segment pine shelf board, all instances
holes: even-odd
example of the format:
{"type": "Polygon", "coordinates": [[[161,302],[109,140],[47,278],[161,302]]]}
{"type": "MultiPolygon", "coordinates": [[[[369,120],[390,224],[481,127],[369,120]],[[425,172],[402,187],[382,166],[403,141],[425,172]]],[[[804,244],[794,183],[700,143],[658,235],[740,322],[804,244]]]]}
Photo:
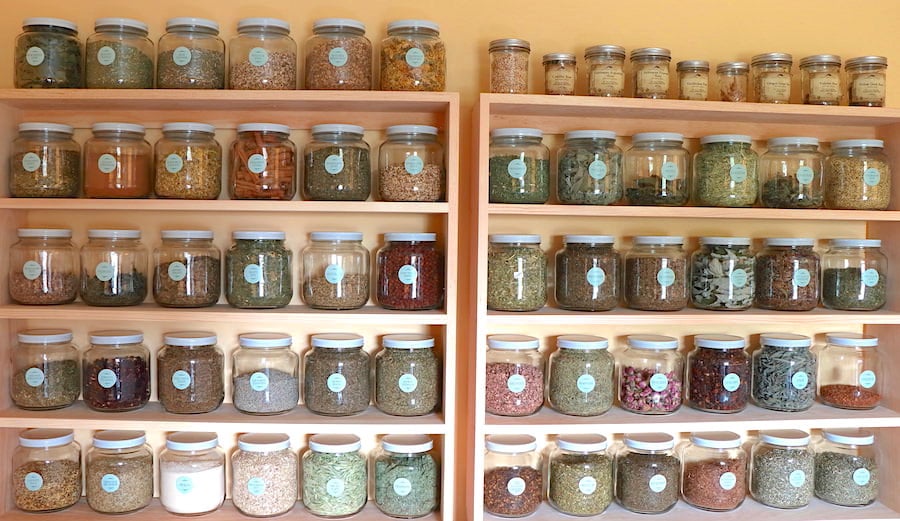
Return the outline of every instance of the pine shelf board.
{"type": "Polygon", "coordinates": [[[706,219],[804,221],[852,221],[875,222],[900,222],[900,211],[813,210],[795,209],[744,208],[677,207],[627,206],[620,205],[606,206],[547,204],[539,205],[493,203],[488,205],[488,215],[502,215],[570,218],[575,217],[599,217],[667,219],[706,219]]]}
{"type": "Polygon", "coordinates": [[[310,201],[206,200],[199,201],[187,200],[160,199],[29,199],[1,198],[0,209],[35,211],[77,211],[81,212],[96,211],[165,211],[198,212],[292,213],[389,214],[447,214],[449,209],[448,203],[433,203],[366,201],[343,202],[339,201],[310,201]]]}

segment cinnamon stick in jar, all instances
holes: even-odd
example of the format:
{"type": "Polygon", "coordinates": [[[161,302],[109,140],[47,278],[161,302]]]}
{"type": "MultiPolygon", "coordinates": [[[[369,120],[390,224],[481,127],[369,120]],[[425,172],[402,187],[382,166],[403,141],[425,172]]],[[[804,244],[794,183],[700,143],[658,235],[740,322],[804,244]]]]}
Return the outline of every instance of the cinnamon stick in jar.
{"type": "Polygon", "coordinates": [[[87,198],[143,198],[151,196],[153,182],[153,172],[151,166],[151,146],[144,138],[145,130],[143,126],[134,124],[114,122],[110,123],[98,123],[92,126],[93,137],[85,143],[84,164],[84,193],[87,198]]]}
{"type": "Polygon", "coordinates": [[[231,148],[231,199],[258,199],[291,200],[296,192],[296,147],[290,139],[290,128],[284,125],[265,123],[240,124],[237,129],[238,135],[231,148]]]}

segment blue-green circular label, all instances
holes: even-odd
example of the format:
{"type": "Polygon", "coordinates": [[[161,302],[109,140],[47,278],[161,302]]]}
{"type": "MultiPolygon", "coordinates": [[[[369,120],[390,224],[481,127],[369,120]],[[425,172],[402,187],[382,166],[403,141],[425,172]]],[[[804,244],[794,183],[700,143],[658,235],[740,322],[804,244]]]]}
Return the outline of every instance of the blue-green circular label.
{"type": "Polygon", "coordinates": [[[192,56],[191,50],[188,48],[183,46],[179,46],[173,51],[172,55],[172,59],[175,64],[179,66],[184,66],[191,62],[192,56]]]}
{"type": "Polygon", "coordinates": [[[336,264],[329,264],[326,268],[324,272],[325,279],[332,284],[337,284],[341,282],[344,277],[345,273],[344,269],[340,265],[336,264]]]}
{"type": "Polygon", "coordinates": [[[404,167],[406,171],[410,174],[415,175],[421,173],[424,167],[424,161],[417,155],[411,155],[406,157],[404,161],[404,167]]]}
{"type": "Polygon", "coordinates": [[[679,173],[679,169],[677,164],[673,162],[664,162],[661,168],[661,174],[662,178],[668,181],[673,181],[678,177],[679,173]]]}
{"type": "Polygon", "coordinates": [[[345,390],[347,383],[346,379],[343,374],[337,373],[333,373],[326,379],[326,383],[327,387],[330,391],[335,393],[339,393],[345,390]]]}
{"type": "Polygon", "coordinates": [[[407,285],[413,284],[417,279],[418,273],[415,267],[411,265],[403,265],[398,271],[398,277],[401,282],[407,285]]]}
{"type": "Polygon", "coordinates": [[[169,264],[167,269],[167,273],[170,279],[177,282],[182,280],[186,277],[187,273],[187,267],[182,262],[178,261],[174,261],[169,264]]]}
{"type": "Polygon", "coordinates": [[[248,59],[251,64],[255,66],[262,66],[266,64],[269,60],[269,56],[268,52],[264,49],[259,47],[255,47],[251,49],[248,55],[248,59]]]}
{"type": "Polygon", "coordinates": [[[116,58],[116,51],[112,48],[108,46],[102,46],[97,52],[97,62],[102,65],[108,66],[115,62],[116,58]]]}
{"type": "Polygon", "coordinates": [[[324,162],[324,167],[327,173],[334,175],[340,173],[344,168],[344,160],[341,154],[332,154],[327,156],[324,162]]]}
{"type": "Polygon", "coordinates": [[[877,285],[880,279],[878,271],[872,268],[869,268],[864,271],[862,275],[862,280],[866,287],[873,287],[877,285]]]}
{"type": "Polygon", "coordinates": [[[22,161],[22,165],[25,170],[29,172],[34,172],[38,170],[42,165],[42,161],[41,157],[36,154],[32,152],[28,152],[23,156],[22,161]]]}
{"type": "Polygon", "coordinates": [[[264,373],[260,372],[256,372],[251,375],[249,383],[252,390],[257,391],[265,391],[269,386],[269,380],[268,376],[264,373]]]}
{"type": "Polygon", "coordinates": [[[507,167],[507,174],[516,179],[522,179],[526,175],[527,171],[527,166],[524,160],[518,158],[510,161],[507,167]]]}
{"type": "Polygon", "coordinates": [[[23,264],[22,273],[24,277],[28,280],[34,280],[38,278],[42,274],[43,270],[42,265],[37,262],[32,260],[28,260],[23,264]]]}
{"type": "Polygon", "coordinates": [[[868,389],[873,388],[877,381],[876,374],[870,370],[866,370],[861,373],[858,380],[861,387],[868,389]]]}
{"type": "Polygon", "coordinates": [[[27,490],[34,492],[40,490],[43,485],[43,479],[41,475],[35,472],[30,472],[25,475],[24,480],[24,484],[27,490]]]}
{"type": "Polygon", "coordinates": [[[25,380],[27,384],[32,387],[37,387],[43,384],[45,380],[45,374],[41,369],[34,367],[28,369],[25,373],[25,380]]]}
{"type": "Polygon", "coordinates": [[[747,169],[745,165],[741,164],[734,164],[730,169],[730,176],[733,182],[737,183],[741,183],[745,181],[747,177],[747,169]]]}
{"type": "Polygon", "coordinates": [[[113,474],[105,474],[101,479],[101,488],[108,493],[112,493],[118,491],[120,487],[120,481],[119,477],[113,474]]]}
{"type": "Polygon", "coordinates": [[[179,476],[175,482],[176,489],[179,493],[184,494],[188,494],[192,492],[194,488],[193,482],[191,477],[187,476],[179,476]]]}
{"type": "Polygon", "coordinates": [[[103,369],[98,373],[97,380],[101,387],[108,389],[116,385],[118,378],[116,374],[113,370],[109,369],[103,369]]]}
{"type": "Polygon", "coordinates": [[[592,375],[588,374],[583,374],[577,378],[576,382],[576,386],[579,391],[583,393],[590,393],[595,389],[596,383],[595,379],[592,375]]]}
{"type": "Polygon", "coordinates": [[[663,268],[658,271],[657,276],[657,280],[660,285],[664,287],[672,286],[675,282],[676,278],[675,272],[670,268],[663,268]]]}
{"type": "Polygon", "coordinates": [[[748,275],[746,271],[740,268],[736,268],[731,272],[730,276],[731,284],[737,288],[743,288],[747,284],[748,280],[748,275]]]}
{"type": "Polygon", "coordinates": [[[36,66],[40,65],[44,62],[45,58],[45,52],[39,47],[34,46],[27,49],[25,57],[28,64],[32,66],[36,66]]]}
{"type": "Polygon", "coordinates": [[[871,474],[869,470],[864,468],[860,468],[855,470],[853,474],[853,481],[859,486],[864,486],[869,483],[871,478],[871,474]]]}
{"type": "Polygon", "coordinates": [[[596,158],[595,160],[591,162],[588,168],[589,175],[594,179],[601,180],[605,178],[608,172],[608,168],[605,162],[596,158]]]}
{"type": "Polygon", "coordinates": [[[181,172],[184,166],[184,161],[178,154],[172,153],[167,156],[165,160],[165,167],[168,172],[174,174],[181,172]]]}
{"type": "Polygon", "coordinates": [[[329,63],[333,66],[338,67],[342,67],[347,63],[348,59],[348,54],[346,50],[340,47],[335,47],[330,50],[328,54],[329,63]]]}
{"type": "Polygon", "coordinates": [[[250,493],[255,496],[259,496],[264,494],[266,490],[266,483],[264,479],[259,477],[254,477],[249,479],[247,483],[247,488],[250,493]]]}
{"type": "Polygon", "coordinates": [[[740,386],[741,382],[740,375],[733,373],[728,373],[723,379],[723,386],[725,390],[729,392],[733,392],[737,390],[740,386]]]}
{"type": "Polygon", "coordinates": [[[881,176],[880,171],[875,168],[867,168],[864,172],[863,179],[866,186],[872,187],[876,186],[880,182],[881,176]]]}
{"type": "Polygon", "coordinates": [[[791,378],[791,383],[794,388],[799,390],[803,390],[808,386],[809,382],[809,377],[807,373],[802,371],[793,374],[791,378]]]}
{"type": "Polygon", "coordinates": [[[806,287],[810,284],[811,280],[811,276],[810,271],[804,268],[800,268],[795,271],[792,280],[793,284],[798,287],[806,287]]]}
{"type": "Polygon", "coordinates": [[[605,282],[606,276],[605,272],[602,268],[598,267],[593,267],[588,270],[586,274],[586,279],[589,285],[595,287],[601,286],[605,282]]]}
{"type": "Polygon", "coordinates": [[[421,49],[417,48],[412,48],[407,51],[405,58],[406,62],[412,67],[421,67],[425,62],[425,54],[421,49]]]}
{"type": "Polygon", "coordinates": [[[192,380],[191,375],[187,372],[183,370],[176,370],[172,375],[171,380],[174,387],[179,390],[184,390],[188,388],[191,384],[192,380]]]}
{"type": "Polygon", "coordinates": [[[669,384],[669,381],[666,375],[661,373],[656,373],[651,376],[649,383],[652,390],[657,392],[661,392],[665,391],[669,384]]]}
{"type": "Polygon", "coordinates": [[[254,284],[258,284],[262,277],[262,268],[257,264],[249,264],[244,268],[243,272],[244,278],[247,283],[254,284]]]}
{"type": "Polygon", "coordinates": [[[267,166],[266,156],[257,153],[250,156],[247,161],[247,166],[250,171],[255,174],[259,174],[265,171],[267,166]]]}
{"type": "Polygon", "coordinates": [[[808,166],[802,166],[797,169],[796,176],[797,179],[800,184],[809,184],[813,181],[814,177],[814,172],[812,168],[808,166]]]}

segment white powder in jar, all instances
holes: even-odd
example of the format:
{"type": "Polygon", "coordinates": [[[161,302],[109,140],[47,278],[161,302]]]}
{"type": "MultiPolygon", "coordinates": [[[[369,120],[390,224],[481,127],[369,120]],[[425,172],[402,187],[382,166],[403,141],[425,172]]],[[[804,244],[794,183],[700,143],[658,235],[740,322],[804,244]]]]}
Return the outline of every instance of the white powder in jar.
{"type": "Polygon", "coordinates": [[[224,502],[225,492],[225,469],[224,462],[209,461],[196,463],[170,462],[165,462],[161,465],[160,476],[160,500],[166,510],[175,514],[202,514],[216,510],[224,502]]]}

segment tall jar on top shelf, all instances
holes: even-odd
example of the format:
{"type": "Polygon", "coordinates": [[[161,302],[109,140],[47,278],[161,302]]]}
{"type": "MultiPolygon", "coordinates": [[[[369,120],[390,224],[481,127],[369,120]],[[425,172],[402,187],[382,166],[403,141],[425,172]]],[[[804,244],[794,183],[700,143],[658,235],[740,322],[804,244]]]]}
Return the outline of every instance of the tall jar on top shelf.
{"type": "Polygon", "coordinates": [[[225,89],[225,43],[219,36],[219,25],[214,21],[202,18],[182,17],[169,19],[166,24],[166,32],[159,40],[158,45],[157,88],[166,89],[225,89]]]}
{"type": "Polygon", "coordinates": [[[544,92],[548,95],[574,95],[577,76],[576,58],[574,54],[568,53],[550,53],[543,56],[542,63],[544,67],[544,92]]]}
{"type": "Polygon", "coordinates": [[[73,138],[74,130],[71,126],[53,123],[41,123],[25,122],[18,125],[18,136],[13,142],[10,153],[8,186],[11,197],[78,197],[81,191],[82,171],[81,146],[73,138]]]}
{"type": "Polygon", "coordinates": [[[324,124],[312,126],[312,140],[307,145],[304,154],[304,170],[303,197],[308,200],[329,201],[365,201],[371,194],[371,169],[370,148],[364,139],[364,130],[361,126],[340,124],[324,124]]]}
{"type": "Polygon", "coordinates": [[[855,333],[828,333],[826,337],[827,344],[820,354],[818,370],[818,393],[822,402],[833,407],[855,410],[872,409],[880,404],[884,378],[878,347],[879,338],[855,333]]]}
{"type": "Polygon", "coordinates": [[[614,97],[625,97],[625,81],[624,62],[626,55],[624,47],[613,45],[597,45],[585,49],[585,59],[588,69],[588,94],[593,96],[614,97]]]}
{"type": "Polygon", "coordinates": [[[540,247],[541,239],[539,235],[516,235],[497,234],[489,236],[487,287],[487,309],[502,311],[535,311],[543,307],[547,301],[547,259],[540,247]]]}
{"type": "Polygon", "coordinates": [[[10,247],[8,284],[10,298],[18,304],[31,305],[49,305],[70,303],[76,299],[79,283],[79,266],[77,250],[71,241],[72,231],[68,229],[51,229],[21,228],[17,230],[18,241],[10,247]]]}
{"type": "Polygon", "coordinates": [[[291,350],[292,339],[290,335],[278,333],[247,333],[239,335],[239,349],[233,354],[232,375],[232,402],[237,410],[248,414],[261,415],[281,414],[292,410],[299,402],[299,356],[291,350]]]}
{"type": "Polygon", "coordinates": [[[485,438],[484,471],[484,484],[485,488],[484,507],[486,513],[501,517],[512,518],[525,517],[535,512],[541,504],[544,489],[542,475],[542,458],[535,437],[523,434],[513,435],[492,435],[485,438]]]}
{"type": "Polygon", "coordinates": [[[125,18],[99,18],[94,23],[95,32],[86,39],[85,66],[85,87],[92,89],[152,89],[154,85],[154,44],[148,37],[148,25],[141,21],[125,18]]]}
{"type": "Polygon", "coordinates": [[[23,31],[16,39],[14,84],[16,88],[81,88],[83,84],[83,47],[78,37],[77,25],[70,21],[57,18],[36,17],[25,19],[22,24],[23,31]]]}
{"type": "Polygon", "coordinates": [[[391,201],[435,202],[445,198],[446,175],[444,165],[444,147],[437,139],[438,131],[436,127],[424,125],[397,125],[386,128],[387,139],[379,148],[379,170],[378,184],[381,201],[391,201]]]}
{"type": "Polygon", "coordinates": [[[485,406],[486,412],[493,415],[519,417],[534,414],[542,407],[544,395],[544,369],[543,358],[540,352],[538,339],[527,335],[492,335],[487,338],[485,393],[485,406]]]}
{"type": "Polygon", "coordinates": [[[690,154],[683,146],[684,138],[682,134],[664,132],[636,133],[632,138],[632,147],[624,154],[625,194],[628,204],[639,206],[682,206],[688,203],[690,195],[690,154]]]}
{"type": "Polygon", "coordinates": [[[760,200],[763,206],[771,208],[821,208],[824,200],[823,182],[825,157],[818,149],[819,141],[815,137],[781,137],[768,139],[768,151],[760,157],[760,200]]]}
{"type": "Polygon", "coordinates": [[[88,243],[81,248],[81,277],[80,296],[85,303],[92,306],[131,306],[141,304],[148,294],[148,252],[140,241],[141,235],[140,230],[88,230],[88,243]]]}
{"type": "Polygon", "coordinates": [[[504,38],[490,41],[489,45],[490,67],[490,93],[528,94],[528,80],[530,49],[530,43],[525,40],[514,38],[504,38]]]}
{"type": "Polygon", "coordinates": [[[562,204],[610,205],[618,202],[623,197],[622,151],[616,144],[616,133],[597,129],[566,132],[564,145],[556,152],[557,170],[557,197],[562,204]]]}
{"type": "Polygon", "coordinates": [[[800,61],[802,98],[804,104],[819,105],[840,105],[842,100],[843,92],[841,69],[841,56],[826,54],[803,57],[800,61]]]}
{"type": "Polygon", "coordinates": [[[313,35],[305,43],[305,88],[311,90],[372,90],[372,44],[365,34],[365,25],[357,20],[345,18],[324,18],[313,21],[313,35]]]}
{"type": "Polygon", "coordinates": [[[543,133],[540,129],[526,128],[501,128],[491,130],[490,135],[489,166],[489,203],[518,203],[543,204],[549,199],[550,181],[549,148],[542,143],[543,133]]]}
{"type": "Polygon", "coordinates": [[[887,58],[882,56],[863,56],[846,60],[845,69],[848,77],[847,82],[850,106],[858,106],[881,107],[885,106],[886,78],[887,58]]]}
{"type": "Polygon", "coordinates": [[[439,24],[426,20],[407,19],[392,21],[387,26],[387,38],[381,41],[380,77],[382,91],[424,91],[441,92],[445,91],[447,70],[445,45],[440,37],[439,24]]]}
{"type": "Polygon", "coordinates": [[[678,340],[672,337],[660,335],[628,335],[627,340],[628,348],[620,355],[618,381],[620,405],[624,410],[640,414],[658,415],[672,413],[681,407],[684,369],[684,358],[678,351],[678,340]]]}
{"type": "Polygon", "coordinates": [[[630,56],[631,62],[634,94],[634,98],[665,99],[669,97],[669,71],[671,59],[671,53],[669,49],[652,47],[633,49],[630,56]]]}
{"type": "Polygon", "coordinates": [[[49,410],[63,408],[73,404],[81,392],[80,358],[77,346],[72,343],[73,335],[69,329],[31,329],[22,331],[17,334],[18,343],[12,351],[12,374],[10,378],[10,399],[17,407],[27,410],[49,410]]]}
{"type": "Polygon", "coordinates": [[[884,152],[884,144],[883,140],[865,139],[851,139],[831,142],[831,153],[826,160],[824,177],[825,207],[833,209],[884,210],[889,207],[891,196],[891,172],[889,159],[884,152]]]}
{"type": "Polygon", "coordinates": [[[773,52],[753,56],[751,60],[754,96],[756,101],[760,103],[790,103],[792,80],[791,69],[793,62],[792,55],[785,53],[773,52]]]}
{"type": "Polygon", "coordinates": [[[686,502],[700,509],[717,512],[734,510],[742,504],[747,494],[747,474],[748,456],[742,446],[741,436],[732,432],[699,432],[691,434],[689,443],[681,448],[681,488],[682,496],[686,502]]]}
{"type": "Polygon", "coordinates": [[[290,35],[290,24],[286,21],[274,18],[245,18],[238,21],[237,34],[230,42],[228,51],[229,57],[229,88],[235,90],[294,90],[297,85],[297,45],[290,35]]]}
{"type": "Polygon", "coordinates": [[[301,292],[304,302],[312,308],[338,310],[356,309],[365,305],[369,297],[369,252],[362,243],[363,235],[359,232],[311,232],[310,237],[311,243],[304,248],[301,254],[302,258],[301,292]]]}
{"type": "Polygon", "coordinates": [[[887,296],[888,261],[881,249],[881,239],[833,239],[822,258],[822,304],[831,309],[862,311],[871,311],[879,309],[885,305],[887,296]]]}

